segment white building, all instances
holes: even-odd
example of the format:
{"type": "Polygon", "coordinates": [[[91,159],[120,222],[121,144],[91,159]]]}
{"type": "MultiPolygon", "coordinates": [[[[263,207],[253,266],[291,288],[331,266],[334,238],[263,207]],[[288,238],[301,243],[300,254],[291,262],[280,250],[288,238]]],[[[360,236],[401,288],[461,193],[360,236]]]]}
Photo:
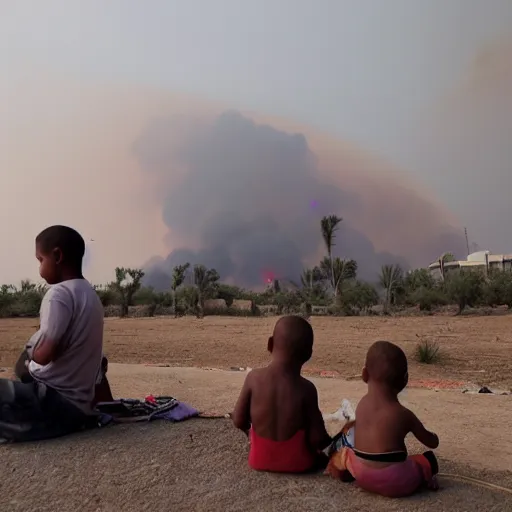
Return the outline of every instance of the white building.
{"type": "Polygon", "coordinates": [[[429,270],[434,277],[440,278],[452,271],[463,268],[481,268],[484,270],[503,270],[512,271],[512,254],[493,254],[489,251],[479,251],[468,255],[467,260],[451,261],[444,261],[440,259],[429,265],[429,270]]]}

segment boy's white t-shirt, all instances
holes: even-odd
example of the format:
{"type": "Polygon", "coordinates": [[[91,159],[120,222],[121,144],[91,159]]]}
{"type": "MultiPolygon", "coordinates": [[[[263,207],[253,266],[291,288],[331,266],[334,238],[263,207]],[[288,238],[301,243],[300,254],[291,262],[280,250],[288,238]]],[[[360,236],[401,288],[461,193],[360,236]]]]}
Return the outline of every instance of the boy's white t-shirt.
{"type": "Polygon", "coordinates": [[[27,368],[34,379],[54,389],[85,413],[91,412],[96,382],[101,366],[103,342],[104,309],[96,292],[86,279],[73,279],[52,286],[44,296],[40,310],[40,328],[31,338],[28,346],[34,347],[43,337],[52,341],[59,340],[56,359],[43,367],[32,360],[27,368]]]}

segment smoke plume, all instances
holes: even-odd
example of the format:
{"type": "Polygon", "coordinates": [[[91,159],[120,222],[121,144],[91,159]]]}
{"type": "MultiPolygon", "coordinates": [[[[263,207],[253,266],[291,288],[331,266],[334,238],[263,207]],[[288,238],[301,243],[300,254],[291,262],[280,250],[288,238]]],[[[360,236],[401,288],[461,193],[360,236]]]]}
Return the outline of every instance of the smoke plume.
{"type": "MultiPolygon", "coordinates": [[[[339,169],[333,180],[321,172],[319,160],[308,144],[304,135],[287,133],[266,125],[258,124],[238,113],[228,111],[211,121],[199,120],[182,116],[157,119],[151,122],[135,143],[135,153],[143,173],[150,174],[156,185],[156,195],[162,202],[162,214],[173,240],[182,240],[182,247],[175,249],[149,273],[149,283],[157,287],[167,286],[171,267],[185,262],[200,263],[217,269],[224,280],[250,287],[257,286],[272,278],[297,280],[306,265],[316,263],[321,254],[320,218],[334,212],[344,218],[337,236],[334,255],[358,260],[360,277],[374,280],[382,264],[396,262],[407,268],[410,264],[408,256],[418,253],[418,247],[407,249],[408,239],[393,253],[377,250],[368,235],[357,227],[357,219],[367,217],[368,202],[350,186],[340,186],[339,174],[349,177],[354,170],[339,169]]],[[[390,232],[402,231],[416,215],[420,220],[417,230],[432,222],[425,215],[432,206],[407,189],[396,186],[391,188],[396,197],[386,204],[386,189],[382,201],[373,206],[379,222],[385,221],[390,232]],[[416,211],[403,212],[404,203],[416,211]]],[[[437,251],[461,249],[463,239],[436,219],[434,236],[419,245],[420,251],[430,244],[430,250],[420,256],[426,262],[438,256],[437,251]]]]}
{"type": "Polygon", "coordinates": [[[443,200],[448,201],[468,228],[470,247],[476,242],[481,247],[497,253],[512,252],[511,234],[512,203],[509,198],[512,185],[512,147],[510,134],[512,130],[512,43],[498,42],[485,48],[478,54],[461,80],[445,98],[421,136],[422,148],[418,159],[426,172],[428,168],[440,170],[434,175],[429,175],[433,185],[439,190],[443,200]]]}

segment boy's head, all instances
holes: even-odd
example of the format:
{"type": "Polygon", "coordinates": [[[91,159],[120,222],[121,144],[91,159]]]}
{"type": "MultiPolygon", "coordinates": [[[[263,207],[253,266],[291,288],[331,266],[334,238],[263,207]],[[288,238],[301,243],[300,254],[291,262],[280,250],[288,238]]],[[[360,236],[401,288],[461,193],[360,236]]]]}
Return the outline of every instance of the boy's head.
{"type": "Polygon", "coordinates": [[[366,358],[366,362],[363,371],[363,379],[365,383],[373,382],[383,385],[396,392],[397,394],[405,388],[408,382],[408,365],[406,356],[402,349],[393,343],[386,341],[376,341],[369,349],[366,358]]]}
{"type": "Polygon", "coordinates": [[[51,285],[75,277],[81,277],[82,260],[85,253],[85,243],[81,235],[73,229],[65,226],[56,225],[45,229],[36,238],[36,257],[40,263],[40,275],[44,279],[51,285]]]}
{"type": "Polygon", "coordinates": [[[301,365],[305,363],[311,358],[314,338],[311,324],[303,318],[298,316],[286,316],[279,319],[274,328],[273,335],[269,338],[268,345],[268,349],[274,357],[278,357],[285,361],[297,363],[301,365]]]}

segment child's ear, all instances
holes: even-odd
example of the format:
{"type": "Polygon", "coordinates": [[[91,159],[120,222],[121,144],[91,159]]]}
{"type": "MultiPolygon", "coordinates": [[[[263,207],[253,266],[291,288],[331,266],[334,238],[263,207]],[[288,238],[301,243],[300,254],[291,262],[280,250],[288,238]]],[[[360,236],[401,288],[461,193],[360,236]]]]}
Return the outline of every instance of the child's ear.
{"type": "Polygon", "coordinates": [[[273,337],[270,337],[268,340],[268,344],[267,348],[270,354],[271,353],[272,355],[273,349],[273,337]]]}
{"type": "Polygon", "coordinates": [[[58,247],[53,250],[53,256],[55,264],[59,264],[62,263],[63,257],[62,250],[58,247]]]}
{"type": "Polygon", "coordinates": [[[363,382],[367,384],[369,379],[369,376],[368,371],[366,367],[363,367],[362,374],[362,378],[363,382]]]}

